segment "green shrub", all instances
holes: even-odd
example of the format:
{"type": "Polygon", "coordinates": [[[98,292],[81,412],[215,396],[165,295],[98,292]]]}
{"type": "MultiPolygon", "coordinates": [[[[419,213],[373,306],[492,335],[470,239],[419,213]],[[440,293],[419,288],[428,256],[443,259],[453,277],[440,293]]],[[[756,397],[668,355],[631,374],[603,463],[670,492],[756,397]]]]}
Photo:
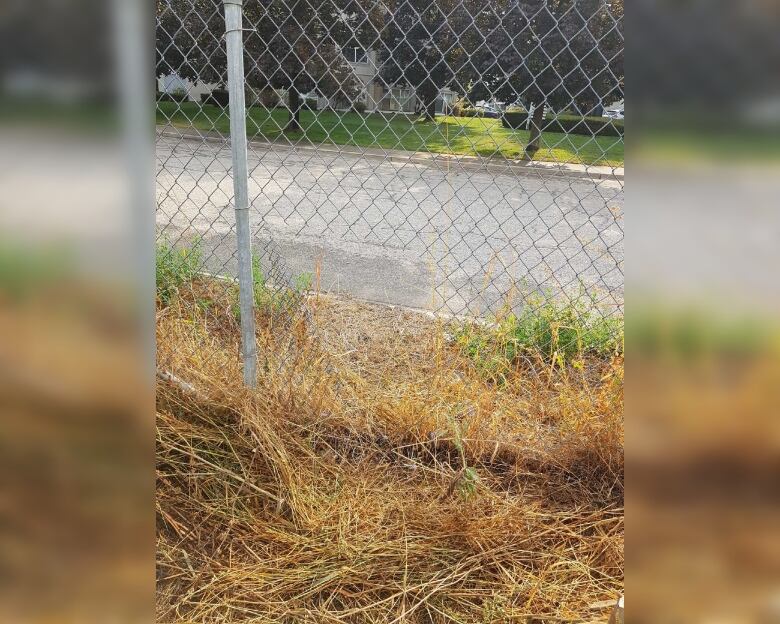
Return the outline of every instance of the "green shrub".
{"type": "Polygon", "coordinates": [[[191,247],[174,248],[167,242],[158,243],[156,249],[156,286],[158,298],[164,305],[168,305],[182,285],[192,281],[197,274],[201,266],[202,254],[200,247],[200,241],[196,240],[191,247]]]}
{"type": "Polygon", "coordinates": [[[352,111],[361,115],[366,112],[367,106],[365,102],[360,100],[356,100],[352,105],[352,111]]]}
{"type": "Polygon", "coordinates": [[[226,108],[229,106],[229,92],[224,89],[215,89],[209,93],[204,93],[201,97],[201,103],[205,105],[211,105],[226,108]]]}
{"type": "Polygon", "coordinates": [[[251,107],[270,109],[274,109],[283,105],[278,93],[273,89],[269,87],[260,89],[256,89],[255,92],[254,102],[251,107]]]}
{"type": "Polygon", "coordinates": [[[464,116],[463,112],[467,107],[467,103],[465,99],[459,98],[454,102],[450,108],[450,114],[455,117],[460,117],[464,116]]]}
{"type": "Polygon", "coordinates": [[[482,110],[470,107],[462,107],[460,117],[484,117],[484,111],[482,110]]]}
{"type": "Polygon", "coordinates": [[[171,92],[158,92],[158,102],[172,102],[179,103],[183,102],[188,101],[188,95],[185,89],[177,89],[171,92]]]}
{"type": "MultiPolygon", "coordinates": [[[[623,136],[624,132],[623,120],[614,120],[598,117],[584,117],[573,115],[546,116],[543,126],[543,131],[592,136],[623,136]]],[[[528,118],[528,112],[510,112],[505,113],[502,117],[502,126],[511,129],[525,129],[528,118]]]]}
{"type": "MultiPolygon", "coordinates": [[[[300,109],[303,110],[318,111],[319,102],[318,98],[314,97],[306,97],[301,94],[300,101],[300,109]]],[[[346,101],[344,104],[349,105],[346,101]]]]}

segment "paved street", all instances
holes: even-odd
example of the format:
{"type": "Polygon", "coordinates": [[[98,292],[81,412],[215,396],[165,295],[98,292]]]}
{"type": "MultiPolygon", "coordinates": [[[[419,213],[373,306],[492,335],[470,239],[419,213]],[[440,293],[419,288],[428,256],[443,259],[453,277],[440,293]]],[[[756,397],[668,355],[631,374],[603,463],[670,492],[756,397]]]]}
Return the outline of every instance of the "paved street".
{"type": "MultiPolygon", "coordinates": [[[[347,293],[370,300],[456,313],[478,313],[496,309],[515,290],[574,296],[584,291],[605,305],[623,305],[623,181],[554,177],[534,171],[477,171],[452,164],[449,173],[443,166],[391,161],[343,154],[334,146],[324,150],[251,144],[249,152],[251,213],[255,246],[267,270],[277,279],[320,269],[322,290],[347,293]]],[[[162,135],[157,137],[157,226],[171,240],[201,236],[209,270],[225,274],[235,274],[230,145],[162,135]]]]}

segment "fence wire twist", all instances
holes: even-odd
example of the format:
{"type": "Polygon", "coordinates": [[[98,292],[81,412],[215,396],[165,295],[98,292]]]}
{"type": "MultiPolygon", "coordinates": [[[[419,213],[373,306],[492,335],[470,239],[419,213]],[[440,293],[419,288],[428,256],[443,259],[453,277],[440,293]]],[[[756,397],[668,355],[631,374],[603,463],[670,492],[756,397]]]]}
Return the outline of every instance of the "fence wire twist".
{"type": "MultiPolygon", "coordinates": [[[[621,317],[623,297],[623,9],[622,0],[286,0],[245,0],[243,8],[250,207],[257,297],[272,291],[285,302],[272,305],[277,325],[299,306],[301,292],[312,287],[365,299],[459,315],[493,315],[503,309],[541,311],[546,307],[568,305],[582,314],[621,317]]],[[[161,251],[197,247],[191,259],[198,273],[231,278],[238,274],[229,134],[224,12],[221,0],[157,0],[157,221],[161,251]]]]}

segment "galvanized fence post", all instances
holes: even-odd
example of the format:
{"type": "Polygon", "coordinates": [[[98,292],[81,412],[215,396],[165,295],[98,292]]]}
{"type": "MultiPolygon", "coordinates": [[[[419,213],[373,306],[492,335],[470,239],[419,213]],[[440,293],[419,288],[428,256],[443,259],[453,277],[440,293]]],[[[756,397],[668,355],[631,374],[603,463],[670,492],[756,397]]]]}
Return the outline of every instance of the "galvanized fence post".
{"type": "Polygon", "coordinates": [[[242,8],[243,0],[223,0],[225,12],[225,28],[226,36],[230,123],[238,257],[238,271],[240,294],[240,314],[242,338],[242,349],[244,369],[244,383],[249,387],[256,387],[256,345],[254,307],[254,287],[252,271],[251,232],[249,220],[248,181],[244,64],[243,55],[242,8]]]}

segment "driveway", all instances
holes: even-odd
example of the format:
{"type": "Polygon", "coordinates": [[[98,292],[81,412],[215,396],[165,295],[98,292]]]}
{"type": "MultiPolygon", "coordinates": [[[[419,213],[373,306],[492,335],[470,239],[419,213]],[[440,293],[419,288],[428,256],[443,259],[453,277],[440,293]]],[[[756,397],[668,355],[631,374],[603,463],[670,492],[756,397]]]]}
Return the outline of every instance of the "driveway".
{"type": "MultiPolygon", "coordinates": [[[[274,281],[292,280],[299,274],[319,272],[322,291],[347,293],[363,299],[459,314],[476,314],[497,310],[506,300],[520,301],[519,293],[540,293],[546,296],[574,298],[584,294],[607,307],[623,306],[623,181],[555,177],[544,171],[473,169],[457,162],[425,164],[347,154],[332,146],[322,149],[250,143],[249,156],[249,187],[255,250],[274,281]]],[[[235,247],[230,144],[160,134],[157,138],[157,222],[160,232],[172,241],[202,237],[208,271],[235,275],[235,247]]]]}

